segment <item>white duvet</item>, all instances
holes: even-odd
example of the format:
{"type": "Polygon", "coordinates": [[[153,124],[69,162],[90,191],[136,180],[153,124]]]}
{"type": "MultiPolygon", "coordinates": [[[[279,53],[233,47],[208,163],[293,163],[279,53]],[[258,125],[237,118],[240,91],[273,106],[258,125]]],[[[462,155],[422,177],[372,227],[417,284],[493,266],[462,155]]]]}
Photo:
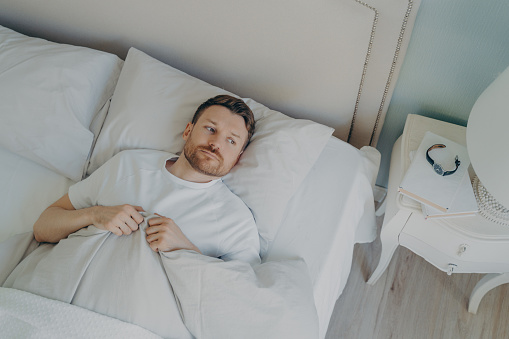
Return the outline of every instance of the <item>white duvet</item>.
{"type": "MultiPolygon", "coordinates": [[[[166,253],[156,253],[151,250],[144,238],[146,221],[140,225],[140,230],[128,236],[118,237],[108,232],[89,226],[61,241],[58,245],[38,244],[30,233],[16,236],[0,244],[0,282],[3,286],[0,296],[0,324],[5,324],[22,338],[50,336],[57,337],[60,329],[79,327],[69,313],[89,313],[86,319],[99,319],[97,328],[91,328],[90,333],[101,330],[106,332],[116,327],[135,326],[141,337],[152,334],[146,330],[167,338],[318,338],[318,324],[311,282],[305,263],[300,259],[269,262],[255,266],[237,261],[226,262],[190,251],[178,251],[166,253]],[[58,324],[57,328],[47,322],[58,324]]],[[[89,330],[86,326],[83,330],[87,336],[89,330]]]]}

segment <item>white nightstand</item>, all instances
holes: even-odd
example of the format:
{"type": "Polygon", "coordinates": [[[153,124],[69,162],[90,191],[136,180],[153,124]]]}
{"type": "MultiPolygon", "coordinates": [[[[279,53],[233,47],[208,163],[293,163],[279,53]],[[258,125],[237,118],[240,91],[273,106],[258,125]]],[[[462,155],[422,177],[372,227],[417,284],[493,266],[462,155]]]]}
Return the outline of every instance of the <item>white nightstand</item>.
{"type": "Polygon", "coordinates": [[[465,127],[452,124],[417,115],[410,114],[407,119],[403,134],[395,143],[391,159],[385,218],[381,232],[382,251],[379,264],[369,279],[367,284],[374,284],[385,271],[397,247],[402,245],[425,259],[439,269],[449,274],[456,273],[489,273],[475,287],[470,297],[469,311],[475,314],[481,298],[493,288],[509,281],[509,254],[509,227],[490,222],[481,216],[428,220],[424,220],[420,204],[398,193],[398,187],[410,163],[409,153],[417,149],[426,131],[431,131],[458,143],[465,145],[465,127]]]}

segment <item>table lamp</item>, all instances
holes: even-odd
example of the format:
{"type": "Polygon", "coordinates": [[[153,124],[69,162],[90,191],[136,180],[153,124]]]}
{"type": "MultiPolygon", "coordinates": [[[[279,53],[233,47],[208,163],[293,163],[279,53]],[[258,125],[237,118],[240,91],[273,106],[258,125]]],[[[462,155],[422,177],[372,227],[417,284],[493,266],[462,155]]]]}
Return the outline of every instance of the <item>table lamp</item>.
{"type": "Polygon", "coordinates": [[[509,225],[509,67],[495,79],[495,80],[481,95],[474,104],[468,120],[466,135],[467,148],[471,163],[476,175],[473,181],[473,188],[477,199],[480,215],[494,222],[509,225]]]}

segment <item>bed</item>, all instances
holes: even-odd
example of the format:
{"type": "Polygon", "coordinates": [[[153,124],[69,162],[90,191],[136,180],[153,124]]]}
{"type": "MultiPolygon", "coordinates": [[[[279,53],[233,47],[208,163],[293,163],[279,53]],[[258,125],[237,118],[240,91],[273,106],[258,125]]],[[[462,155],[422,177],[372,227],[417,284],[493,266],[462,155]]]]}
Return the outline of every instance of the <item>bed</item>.
{"type": "MultiPolygon", "coordinates": [[[[334,306],[348,279],[355,243],[373,241],[376,235],[373,190],[380,159],[375,146],[408,41],[419,2],[399,1],[378,7],[358,1],[292,2],[272,1],[270,11],[255,4],[221,1],[211,4],[156,2],[148,6],[134,2],[120,16],[108,17],[117,4],[107,1],[95,8],[79,2],[66,4],[50,1],[43,6],[22,1],[5,2],[0,19],[0,46],[0,183],[1,191],[0,259],[0,284],[4,285],[13,269],[12,262],[20,262],[38,247],[30,233],[33,223],[46,207],[63,195],[73,183],[85,178],[121,150],[150,149],[178,152],[183,145],[179,137],[196,106],[211,96],[226,93],[242,97],[255,113],[257,128],[252,142],[233,171],[222,179],[250,208],[259,227],[262,263],[254,267],[237,262],[225,268],[215,258],[202,258],[183,250],[168,258],[169,275],[183,322],[193,337],[203,338],[268,337],[324,338],[334,306]],[[204,277],[206,272],[212,276],[207,285],[188,289],[196,274],[204,277]],[[196,297],[198,290],[210,300],[212,293],[228,302],[206,303],[196,297]],[[132,17],[143,18],[143,29],[125,23],[132,17]],[[224,9],[227,5],[249,15],[231,16],[224,9]],[[239,39],[250,42],[231,53],[231,45],[239,39]],[[187,267],[196,268],[183,279],[178,275],[187,267]],[[290,5],[296,9],[290,16],[285,9],[290,5]],[[227,289],[223,288],[224,281],[235,282],[227,289]],[[256,290],[252,298],[239,298],[256,290]]],[[[136,324],[21,289],[2,287],[0,291],[0,325],[14,335],[27,338],[36,333],[40,337],[158,337],[151,330],[136,324]]]]}

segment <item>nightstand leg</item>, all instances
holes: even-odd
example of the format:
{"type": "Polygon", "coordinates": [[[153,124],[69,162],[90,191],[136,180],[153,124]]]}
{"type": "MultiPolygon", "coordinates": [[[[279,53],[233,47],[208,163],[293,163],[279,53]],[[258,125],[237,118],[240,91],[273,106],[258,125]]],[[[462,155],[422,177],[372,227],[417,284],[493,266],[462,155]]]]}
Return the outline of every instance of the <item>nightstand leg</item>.
{"type": "Polygon", "coordinates": [[[398,238],[401,231],[406,223],[412,212],[404,210],[399,210],[396,214],[382,229],[380,236],[382,248],[380,259],[377,267],[367,282],[369,284],[373,286],[387,268],[395,251],[399,244],[398,238]]]}
{"type": "Polygon", "coordinates": [[[386,199],[384,199],[384,200],[380,206],[376,209],[375,214],[378,217],[384,215],[386,211],[386,199]]]}
{"type": "Polygon", "coordinates": [[[509,273],[494,273],[492,274],[487,274],[477,283],[472,292],[469,300],[468,311],[471,313],[476,314],[480,302],[486,293],[498,286],[509,282],[509,273]]]}

